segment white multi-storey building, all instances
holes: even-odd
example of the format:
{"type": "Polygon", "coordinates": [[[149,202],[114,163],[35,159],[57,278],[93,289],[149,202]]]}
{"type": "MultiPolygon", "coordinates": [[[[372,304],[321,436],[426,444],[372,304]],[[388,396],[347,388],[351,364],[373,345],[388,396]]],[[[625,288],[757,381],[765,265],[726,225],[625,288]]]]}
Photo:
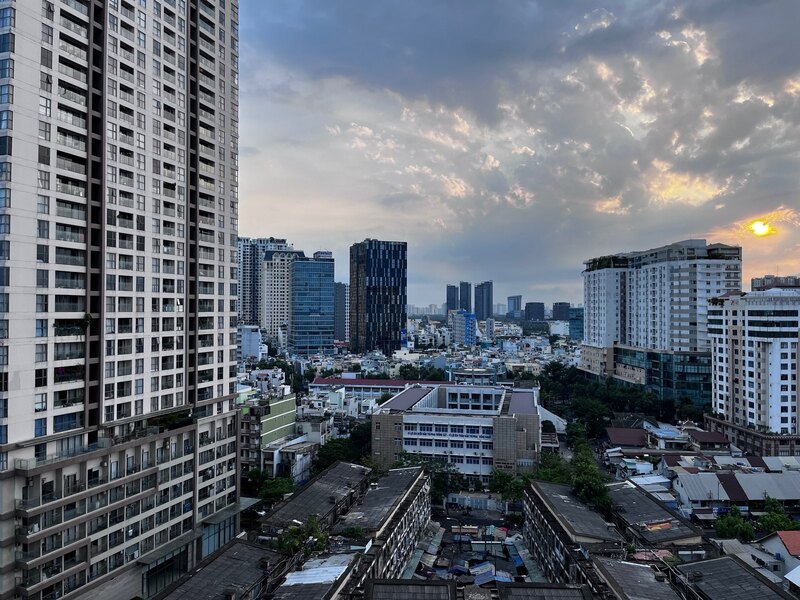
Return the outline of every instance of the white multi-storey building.
{"type": "Polygon", "coordinates": [[[710,299],[741,288],[741,247],[718,244],[706,244],[706,240],[687,240],[649,250],[596,258],[584,262],[584,334],[580,368],[595,375],[608,375],[647,386],[662,396],[688,396],[699,402],[710,397],[710,381],[705,381],[701,375],[709,373],[708,303],[710,299]],[[648,352],[659,356],[647,357],[648,352]]]}
{"type": "Polygon", "coordinates": [[[713,343],[713,370],[714,378],[713,409],[715,413],[734,425],[749,427],[758,431],[785,434],[798,434],[797,351],[800,317],[800,289],[774,289],[743,294],[733,294],[720,298],[710,308],[710,330],[713,343]]]}
{"type": "Polygon", "coordinates": [[[46,599],[99,593],[97,587],[113,579],[112,597],[151,596],[234,535],[237,470],[235,397],[238,176],[238,1],[27,0],[0,3],[0,295],[0,350],[0,598],[46,599]]]}
{"type": "Polygon", "coordinates": [[[403,452],[419,455],[426,459],[448,462],[468,479],[488,483],[491,471],[496,468],[514,473],[532,470],[541,450],[541,428],[538,399],[538,388],[508,390],[501,387],[469,385],[449,385],[421,386],[417,385],[405,389],[374,411],[372,419],[372,457],[378,464],[388,466],[398,460],[403,452]]]}
{"type": "Polygon", "coordinates": [[[260,324],[268,340],[285,340],[291,315],[291,289],[292,263],[298,258],[304,257],[304,253],[293,249],[290,245],[265,252],[262,267],[261,315],[260,324]]]}

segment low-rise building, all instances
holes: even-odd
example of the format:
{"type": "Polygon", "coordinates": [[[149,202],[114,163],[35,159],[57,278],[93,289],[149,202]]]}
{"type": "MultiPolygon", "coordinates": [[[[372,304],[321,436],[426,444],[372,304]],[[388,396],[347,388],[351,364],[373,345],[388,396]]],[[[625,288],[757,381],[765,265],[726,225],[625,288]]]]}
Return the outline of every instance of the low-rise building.
{"type": "Polygon", "coordinates": [[[538,388],[509,390],[499,387],[440,384],[432,386],[413,386],[396,395],[378,408],[372,416],[372,457],[380,465],[389,466],[398,460],[403,451],[450,463],[467,478],[487,483],[494,468],[514,473],[532,470],[541,450],[541,427],[538,409],[538,388]]]}
{"type": "Polygon", "coordinates": [[[612,524],[607,523],[600,515],[578,500],[573,494],[570,486],[534,480],[525,491],[523,501],[524,520],[523,537],[527,547],[545,577],[551,582],[589,584],[593,591],[598,592],[600,587],[593,574],[593,570],[587,549],[598,546],[610,546],[622,548],[623,538],[612,524]]]}

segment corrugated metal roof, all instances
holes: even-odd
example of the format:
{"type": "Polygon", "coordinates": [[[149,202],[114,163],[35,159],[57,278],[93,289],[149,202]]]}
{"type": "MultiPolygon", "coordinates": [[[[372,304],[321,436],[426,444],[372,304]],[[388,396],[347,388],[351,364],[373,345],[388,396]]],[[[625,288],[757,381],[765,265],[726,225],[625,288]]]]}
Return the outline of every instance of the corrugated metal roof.
{"type": "Polygon", "coordinates": [[[767,496],[780,500],[789,500],[800,499],[800,473],[792,471],[780,473],[739,473],[735,474],[736,479],[747,495],[748,500],[762,500],[767,496]]]}
{"type": "Polygon", "coordinates": [[[693,501],[722,500],[726,501],[730,499],[725,489],[715,473],[700,473],[696,474],[686,473],[682,473],[677,475],[678,485],[689,499],[693,501]]]}

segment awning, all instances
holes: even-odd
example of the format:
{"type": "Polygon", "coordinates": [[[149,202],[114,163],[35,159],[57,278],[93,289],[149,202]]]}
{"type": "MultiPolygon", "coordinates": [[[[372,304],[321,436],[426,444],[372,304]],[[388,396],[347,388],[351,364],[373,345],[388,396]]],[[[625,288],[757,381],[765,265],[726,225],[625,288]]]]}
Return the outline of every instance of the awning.
{"type": "Polygon", "coordinates": [[[715,514],[711,513],[694,513],[695,517],[702,521],[711,521],[716,520],[717,516],[715,514]]]}

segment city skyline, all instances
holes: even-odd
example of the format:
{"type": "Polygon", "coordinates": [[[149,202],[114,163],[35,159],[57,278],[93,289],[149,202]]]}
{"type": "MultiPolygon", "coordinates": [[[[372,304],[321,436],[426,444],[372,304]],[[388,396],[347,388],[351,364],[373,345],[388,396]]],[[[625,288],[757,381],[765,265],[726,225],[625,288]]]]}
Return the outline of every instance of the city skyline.
{"type": "MultiPolygon", "coordinates": [[[[494,280],[496,298],[522,293],[524,300],[580,302],[582,262],[590,257],[693,238],[744,246],[745,281],[763,273],[797,274],[800,264],[791,251],[800,242],[794,193],[798,186],[797,99],[800,89],[796,66],[798,38],[788,30],[800,11],[792,2],[773,2],[769,10],[720,3],[648,3],[647,10],[612,1],[590,12],[576,2],[467,4],[454,20],[448,5],[414,6],[389,1],[370,11],[345,3],[306,3],[301,12],[288,3],[243,4],[242,61],[252,76],[242,83],[242,236],[280,235],[309,250],[327,249],[343,259],[351,242],[369,237],[409,241],[409,301],[415,304],[442,303],[445,282],[494,280]],[[755,230],[772,235],[757,238],[747,226],[758,220],[766,222],[755,230]]],[[[338,261],[337,280],[346,282],[345,261],[338,261]]]]}

